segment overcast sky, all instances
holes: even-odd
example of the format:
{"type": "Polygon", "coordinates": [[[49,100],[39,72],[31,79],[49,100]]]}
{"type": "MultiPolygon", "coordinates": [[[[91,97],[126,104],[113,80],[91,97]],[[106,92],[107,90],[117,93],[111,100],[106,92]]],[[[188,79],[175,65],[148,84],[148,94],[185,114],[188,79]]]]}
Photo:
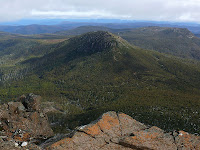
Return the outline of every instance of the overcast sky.
{"type": "Polygon", "coordinates": [[[0,7],[1,5],[0,14],[0,22],[20,20],[20,19],[45,18],[50,18],[73,19],[95,19],[99,18],[110,19],[150,20],[159,21],[167,21],[196,22],[200,23],[200,0],[0,0],[0,7]]]}

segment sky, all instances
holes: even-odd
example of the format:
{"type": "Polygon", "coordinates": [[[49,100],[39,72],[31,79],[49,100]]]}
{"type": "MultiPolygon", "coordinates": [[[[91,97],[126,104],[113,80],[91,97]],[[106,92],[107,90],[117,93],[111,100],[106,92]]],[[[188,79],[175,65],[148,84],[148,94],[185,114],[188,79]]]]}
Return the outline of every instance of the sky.
{"type": "Polygon", "coordinates": [[[195,22],[200,23],[200,0],[0,0],[0,7],[1,5],[0,14],[0,22],[16,21],[23,19],[84,19],[111,19],[134,20],[164,21],[187,22],[195,22]]]}

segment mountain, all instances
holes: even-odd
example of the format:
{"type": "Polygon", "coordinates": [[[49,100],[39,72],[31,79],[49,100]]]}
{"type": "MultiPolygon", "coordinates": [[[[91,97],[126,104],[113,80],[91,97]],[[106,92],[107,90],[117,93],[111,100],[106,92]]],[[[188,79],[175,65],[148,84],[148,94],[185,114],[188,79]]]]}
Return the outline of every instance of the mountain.
{"type": "Polygon", "coordinates": [[[173,56],[162,54],[158,52],[142,49],[135,46],[131,45],[120,37],[108,32],[102,31],[88,33],[74,37],[64,41],[43,47],[35,51],[42,52],[46,49],[51,51],[45,54],[20,60],[12,68],[12,72],[0,67],[1,71],[1,75],[0,98],[5,101],[9,99],[14,99],[20,95],[32,92],[40,95],[44,98],[43,102],[49,102],[52,106],[57,108],[62,113],[49,113],[49,120],[55,125],[53,128],[55,132],[66,132],[66,128],[73,129],[77,126],[82,124],[86,124],[95,119],[102,113],[109,110],[112,110],[124,112],[132,116],[136,119],[150,125],[155,125],[168,131],[176,129],[176,130],[183,129],[193,133],[199,132],[200,130],[197,126],[199,123],[200,78],[200,70],[199,66],[173,56]]]}
{"type": "Polygon", "coordinates": [[[71,36],[82,34],[88,32],[101,30],[111,32],[120,36],[127,41],[132,44],[138,46],[142,48],[151,50],[155,50],[162,53],[169,54],[180,57],[189,59],[200,60],[200,38],[196,37],[192,32],[185,28],[180,28],[158,27],[148,27],[132,29],[114,29],[96,26],[82,26],[84,27],[80,27],[70,30],[57,32],[56,34],[60,35],[71,36]]]}

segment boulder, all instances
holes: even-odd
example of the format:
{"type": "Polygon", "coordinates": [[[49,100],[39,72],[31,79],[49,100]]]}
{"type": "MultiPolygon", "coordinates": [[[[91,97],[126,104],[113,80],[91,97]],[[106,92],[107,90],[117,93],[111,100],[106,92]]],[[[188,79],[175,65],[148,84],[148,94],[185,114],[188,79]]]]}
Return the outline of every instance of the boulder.
{"type": "MultiPolygon", "coordinates": [[[[3,141],[10,141],[14,141],[18,143],[23,142],[30,142],[34,141],[34,142],[42,140],[40,139],[45,139],[53,136],[53,131],[50,127],[47,116],[41,109],[40,106],[40,101],[41,97],[33,94],[30,94],[26,96],[22,95],[17,101],[18,102],[10,102],[6,104],[0,105],[0,134],[3,141]]],[[[5,147],[7,145],[6,144],[4,144],[5,147]]],[[[9,146],[9,142],[7,144],[9,146]]],[[[6,149],[6,147],[3,148],[6,149]]]]}
{"type": "Polygon", "coordinates": [[[83,126],[79,127],[75,133],[72,137],[67,137],[52,144],[45,149],[52,150],[111,150],[116,149],[123,150],[181,150],[185,150],[200,149],[200,137],[192,135],[183,131],[168,133],[157,127],[153,126],[154,127],[149,127],[135,120],[126,114],[113,112],[108,112],[104,114],[97,120],[88,125],[83,126]]]}

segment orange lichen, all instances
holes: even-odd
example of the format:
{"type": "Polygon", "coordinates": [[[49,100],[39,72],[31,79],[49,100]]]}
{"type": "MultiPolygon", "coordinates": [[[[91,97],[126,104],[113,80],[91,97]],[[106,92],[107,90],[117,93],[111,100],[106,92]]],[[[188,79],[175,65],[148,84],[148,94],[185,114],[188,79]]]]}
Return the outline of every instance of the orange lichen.
{"type": "MultiPolygon", "coordinates": [[[[81,127],[74,135],[72,138],[67,138],[55,143],[49,147],[50,150],[57,149],[57,150],[68,149],[72,150],[81,149],[96,149],[96,147],[102,147],[110,149],[125,149],[128,147],[118,147],[120,144],[125,146],[130,145],[130,147],[141,149],[175,149],[184,147],[186,149],[200,149],[200,138],[196,136],[187,133],[183,131],[180,131],[178,136],[173,141],[173,137],[168,132],[167,134],[161,129],[157,127],[152,127],[148,129],[138,130],[134,130],[134,131],[130,129],[128,132],[129,134],[124,136],[123,134],[118,134],[123,130],[122,127],[128,127],[122,123],[128,122],[128,118],[123,114],[119,114],[119,115],[120,122],[119,122],[117,114],[113,112],[109,112],[104,114],[100,120],[96,124],[92,124],[81,127]],[[111,141],[112,145],[106,143],[111,141]],[[125,117],[126,118],[120,118],[121,117],[125,117]]],[[[133,122],[129,125],[134,127],[133,122]]],[[[135,123],[138,124],[138,122],[135,123]]]]}
{"type": "Polygon", "coordinates": [[[101,130],[99,128],[97,124],[94,125],[84,130],[87,134],[89,134],[93,136],[101,134],[101,130]]]}
{"type": "Polygon", "coordinates": [[[98,126],[99,125],[101,129],[107,129],[108,130],[113,127],[119,125],[119,120],[116,118],[111,117],[109,114],[104,114],[106,115],[103,115],[102,119],[98,122],[98,126]]]}

